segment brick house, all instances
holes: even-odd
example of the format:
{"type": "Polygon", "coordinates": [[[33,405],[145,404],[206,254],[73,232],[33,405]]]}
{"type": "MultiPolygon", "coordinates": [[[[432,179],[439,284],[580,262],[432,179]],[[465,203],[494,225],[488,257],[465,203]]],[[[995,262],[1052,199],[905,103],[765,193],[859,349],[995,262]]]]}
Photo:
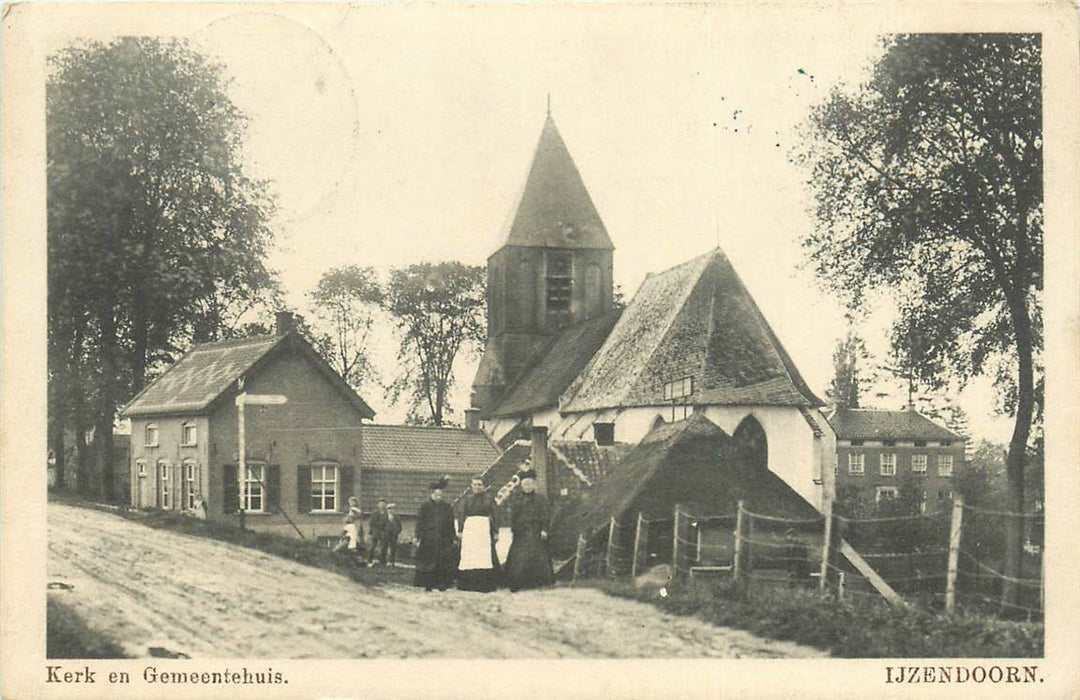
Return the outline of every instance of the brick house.
{"type": "Polygon", "coordinates": [[[953,494],[953,474],[965,460],[965,439],[914,410],[889,411],[872,409],[837,409],[826,416],[836,434],[836,461],[834,472],[838,498],[846,492],[856,494],[865,504],[878,503],[899,496],[904,485],[913,487],[922,512],[934,513],[950,507],[953,494]]]}
{"type": "Polygon", "coordinates": [[[126,405],[121,415],[131,419],[131,505],[189,512],[213,520],[237,522],[239,486],[237,482],[238,418],[235,400],[241,385],[247,394],[281,394],[288,399],[284,404],[245,407],[247,476],[242,494],[247,528],[292,536],[325,537],[339,534],[348,496],[358,491],[363,421],[374,417],[374,412],[293,328],[290,314],[279,314],[276,334],[197,345],[126,405]]]}

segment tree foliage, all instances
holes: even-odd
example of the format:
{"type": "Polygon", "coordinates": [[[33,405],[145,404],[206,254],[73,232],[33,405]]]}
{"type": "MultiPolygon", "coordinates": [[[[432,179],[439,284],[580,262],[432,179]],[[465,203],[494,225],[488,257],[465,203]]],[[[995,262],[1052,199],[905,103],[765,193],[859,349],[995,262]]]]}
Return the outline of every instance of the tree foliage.
{"type": "Polygon", "coordinates": [[[411,407],[410,421],[442,425],[451,410],[449,394],[454,385],[453,363],[461,350],[482,348],[485,332],[484,312],[485,304],[485,269],[479,266],[468,266],[458,262],[445,262],[437,264],[423,263],[392,270],[383,305],[390,313],[402,334],[398,355],[402,369],[390,388],[394,400],[403,394],[408,395],[411,407]]]}
{"type": "Polygon", "coordinates": [[[309,296],[315,319],[315,344],[327,360],[349,384],[359,391],[366,380],[371,379],[375,371],[369,355],[369,340],[372,328],[383,299],[383,293],[373,268],[350,265],[331,269],[324,273],[309,296]]]}
{"type": "MultiPolygon", "coordinates": [[[[1032,424],[1042,402],[1036,375],[1042,342],[1040,297],[1043,281],[1043,216],[1041,96],[1041,48],[1039,35],[926,34],[890,37],[870,81],[852,90],[837,89],[812,113],[800,159],[811,168],[811,186],[815,194],[817,227],[803,242],[820,279],[852,309],[858,309],[871,291],[885,290],[897,300],[898,311],[892,350],[927,386],[936,387],[951,379],[962,382],[982,373],[995,378],[1015,423],[1008,457],[1009,508],[1018,512],[1023,504],[1023,470],[1032,424]]],[[[1011,524],[1009,573],[1018,571],[1021,542],[1017,523],[1011,524]]]]}
{"type": "Polygon", "coordinates": [[[265,185],[244,175],[241,151],[245,120],[228,97],[223,70],[179,41],[127,36],[108,44],[93,42],[66,47],[50,57],[47,90],[47,163],[50,386],[54,436],[68,422],[93,424],[100,443],[104,495],[112,496],[111,432],[116,409],[144,386],[147,377],[193,340],[212,340],[275,290],[272,273],[263,262],[272,237],[268,222],[274,207],[265,185]]]}
{"type": "Polygon", "coordinates": [[[862,338],[850,330],[843,339],[839,341],[833,355],[834,375],[826,391],[826,398],[838,408],[844,409],[859,408],[861,404],[861,398],[876,379],[870,363],[870,355],[862,338]]]}

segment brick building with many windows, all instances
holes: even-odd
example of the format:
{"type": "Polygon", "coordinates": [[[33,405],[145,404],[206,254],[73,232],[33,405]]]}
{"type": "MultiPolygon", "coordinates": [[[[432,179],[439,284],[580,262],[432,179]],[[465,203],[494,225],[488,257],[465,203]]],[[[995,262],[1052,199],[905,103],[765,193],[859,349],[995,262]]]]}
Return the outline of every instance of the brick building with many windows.
{"type": "Polygon", "coordinates": [[[931,513],[950,507],[954,491],[953,476],[965,459],[965,439],[914,410],[891,411],[871,409],[837,409],[826,415],[836,435],[836,463],[834,468],[836,491],[839,499],[846,493],[856,493],[864,503],[877,503],[899,497],[905,484],[913,488],[922,512],[931,513]]]}

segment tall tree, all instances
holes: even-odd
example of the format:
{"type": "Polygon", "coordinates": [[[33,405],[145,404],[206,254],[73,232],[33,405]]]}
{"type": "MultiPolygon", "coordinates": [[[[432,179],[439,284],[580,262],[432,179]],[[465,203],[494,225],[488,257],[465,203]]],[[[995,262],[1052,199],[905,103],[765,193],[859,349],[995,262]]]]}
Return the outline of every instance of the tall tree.
{"type": "MultiPolygon", "coordinates": [[[[837,89],[812,114],[800,158],[811,168],[811,186],[815,194],[817,226],[803,243],[822,281],[855,309],[869,290],[885,288],[899,300],[897,334],[916,332],[923,340],[919,361],[908,363],[919,379],[933,386],[949,378],[962,382],[983,372],[997,377],[1000,391],[1016,397],[1006,408],[1016,418],[1007,456],[1008,508],[1019,513],[1024,505],[1024,463],[1034,416],[1042,402],[1036,362],[1042,345],[1040,300],[1043,281],[1043,216],[1041,96],[1041,47],[1039,35],[941,34],[890,37],[869,81],[855,89],[837,89]]],[[[1022,544],[1019,518],[1012,518],[1008,526],[1006,574],[1018,578],[1022,544]]],[[[1015,602],[1016,586],[1005,585],[1004,602],[1015,602]]],[[[903,355],[908,350],[893,343],[894,352],[903,355]]]]}
{"type": "Polygon", "coordinates": [[[128,36],[108,44],[93,42],[66,47],[50,57],[47,90],[47,149],[50,378],[57,379],[56,404],[77,404],[93,396],[88,418],[94,429],[104,497],[113,498],[112,431],[116,409],[144,386],[147,375],[195,338],[210,339],[235,310],[263,297],[273,277],[263,262],[272,237],[268,222],[274,207],[264,184],[245,177],[240,161],[245,120],[228,97],[223,71],[180,41],[128,36]],[[93,387],[73,388],[72,375],[93,387]]]}
{"type": "Polygon", "coordinates": [[[870,356],[862,338],[852,331],[848,331],[845,337],[839,341],[833,355],[834,375],[826,391],[826,398],[838,408],[859,408],[861,403],[860,398],[874,381],[873,371],[869,362],[870,356]]]}
{"type": "Polygon", "coordinates": [[[373,268],[351,265],[331,269],[324,273],[309,296],[313,309],[317,331],[316,345],[324,356],[349,384],[358,390],[374,371],[369,355],[369,336],[383,297],[382,291],[373,268]]]}
{"type": "Polygon", "coordinates": [[[402,333],[398,356],[401,363],[401,372],[391,385],[390,393],[395,400],[403,394],[408,394],[414,421],[422,418],[417,409],[427,409],[421,421],[440,426],[450,411],[449,394],[454,385],[453,364],[460,350],[482,348],[485,332],[485,269],[479,266],[469,266],[456,262],[444,262],[439,264],[424,263],[392,270],[384,304],[402,333]]]}

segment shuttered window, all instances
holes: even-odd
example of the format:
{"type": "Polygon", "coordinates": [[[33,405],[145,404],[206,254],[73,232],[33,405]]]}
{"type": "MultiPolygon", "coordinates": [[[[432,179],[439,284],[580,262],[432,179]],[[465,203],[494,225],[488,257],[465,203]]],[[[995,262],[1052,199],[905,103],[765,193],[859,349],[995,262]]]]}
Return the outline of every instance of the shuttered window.
{"type": "Polygon", "coordinates": [[[338,465],[326,464],[311,465],[311,501],[310,508],[312,512],[336,512],[338,500],[338,465]]]}

